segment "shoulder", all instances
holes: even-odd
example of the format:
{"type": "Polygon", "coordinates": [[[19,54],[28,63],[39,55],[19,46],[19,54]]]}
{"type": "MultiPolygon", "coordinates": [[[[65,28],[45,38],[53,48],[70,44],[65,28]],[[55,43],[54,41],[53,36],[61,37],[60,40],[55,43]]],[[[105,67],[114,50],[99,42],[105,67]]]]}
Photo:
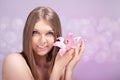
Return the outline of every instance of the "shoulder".
{"type": "Polygon", "coordinates": [[[17,61],[15,60],[19,61],[24,60],[24,59],[20,53],[12,53],[8,55],[7,55],[4,60],[5,61],[7,61],[11,60],[10,61],[12,60],[15,61],[13,60],[17,61]]]}
{"type": "Polygon", "coordinates": [[[7,55],[4,60],[3,63],[3,71],[2,69],[3,73],[2,71],[3,76],[3,80],[26,80],[27,79],[31,80],[30,76],[31,78],[31,72],[23,56],[19,53],[12,53],[8,55],[7,55]]]}
{"type": "Polygon", "coordinates": [[[7,67],[9,65],[11,67],[15,67],[13,66],[17,67],[18,65],[18,67],[26,64],[25,60],[20,53],[12,53],[8,55],[4,58],[3,67],[7,67]]]}

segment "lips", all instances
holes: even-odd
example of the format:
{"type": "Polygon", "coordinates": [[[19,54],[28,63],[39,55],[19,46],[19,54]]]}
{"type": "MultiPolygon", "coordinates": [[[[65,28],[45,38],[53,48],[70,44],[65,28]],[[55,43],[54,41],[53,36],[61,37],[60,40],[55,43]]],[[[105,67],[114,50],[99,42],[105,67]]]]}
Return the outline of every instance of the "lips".
{"type": "Polygon", "coordinates": [[[47,50],[48,46],[41,46],[39,45],[37,46],[39,50],[43,51],[47,50]]]}

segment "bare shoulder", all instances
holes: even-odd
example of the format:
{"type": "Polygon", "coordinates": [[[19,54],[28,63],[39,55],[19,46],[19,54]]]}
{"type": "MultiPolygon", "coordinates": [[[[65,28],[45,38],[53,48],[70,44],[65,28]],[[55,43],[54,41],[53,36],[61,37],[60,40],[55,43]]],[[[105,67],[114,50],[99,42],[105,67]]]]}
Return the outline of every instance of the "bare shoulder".
{"type": "Polygon", "coordinates": [[[32,80],[32,75],[28,66],[23,56],[19,53],[13,53],[9,54],[9,55],[5,57],[3,64],[2,73],[3,80],[32,80]]]}
{"type": "MultiPolygon", "coordinates": [[[[4,60],[4,62],[10,62],[13,61],[11,62],[15,61],[13,62],[21,61],[19,62],[24,61],[24,59],[20,53],[12,53],[8,55],[7,55],[4,60]]],[[[15,64],[15,63],[14,62],[14,64],[15,64]]]]}
{"type": "MultiPolygon", "coordinates": [[[[24,58],[22,56],[20,53],[12,53],[8,55],[4,58],[4,62],[3,62],[3,68],[5,67],[5,68],[8,67],[9,69],[10,67],[14,67],[15,69],[16,67],[19,68],[20,66],[24,66],[26,64],[27,65],[24,58]],[[8,66],[9,66],[9,67],[8,66]]],[[[22,68],[23,68],[23,67],[22,68]]]]}

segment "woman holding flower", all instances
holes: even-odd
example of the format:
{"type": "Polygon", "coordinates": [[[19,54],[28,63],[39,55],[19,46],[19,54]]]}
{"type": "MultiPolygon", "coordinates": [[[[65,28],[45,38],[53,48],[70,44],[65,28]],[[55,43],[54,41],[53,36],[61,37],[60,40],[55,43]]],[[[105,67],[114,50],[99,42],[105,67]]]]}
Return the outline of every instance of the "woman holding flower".
{"type": "MultiPolygon", "coordinates": [[[[61,24],[58,16],[56,12],[52,9],[48,7],[38,7],[31,11],[31,12],[28,17],[24,28],[23,37],[23,48],[22,52],[14,53],[10,54],[4,59],[3,68],[2,79],[5,80],[72,80],[72,74],[76,64],[77,64],[80,59],[82,52],[83,54],[85,44],[85,40],[82,40],[81,43],[77,43],[75,47],[70,47],[69,49],[65,48],[65,51],[62,51],[65,53],[61,53],[64,55],[60,55],[60,50],[64,47],[62,46],[58,46],[62,44],[56,44],[57,39],[62,36],[61,28],[61,24]]],[[[62,43],[65,47],[69,47],[67,45],[71,40],[68,39],[68,40],[65,39],[62,43]]]]}

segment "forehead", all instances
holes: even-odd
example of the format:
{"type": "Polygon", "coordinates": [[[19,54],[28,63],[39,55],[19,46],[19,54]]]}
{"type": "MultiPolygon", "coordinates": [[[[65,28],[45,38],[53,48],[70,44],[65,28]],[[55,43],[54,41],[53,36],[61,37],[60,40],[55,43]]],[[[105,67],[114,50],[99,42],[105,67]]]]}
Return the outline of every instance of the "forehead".
{"type": "Polygon", "coordinates": [[[40,20],[35,24],[34,29],[41,30],[48,30],[46,31],[50,30],[53,30],[52,27],[47,21],[43,20],[40,20]]]}

